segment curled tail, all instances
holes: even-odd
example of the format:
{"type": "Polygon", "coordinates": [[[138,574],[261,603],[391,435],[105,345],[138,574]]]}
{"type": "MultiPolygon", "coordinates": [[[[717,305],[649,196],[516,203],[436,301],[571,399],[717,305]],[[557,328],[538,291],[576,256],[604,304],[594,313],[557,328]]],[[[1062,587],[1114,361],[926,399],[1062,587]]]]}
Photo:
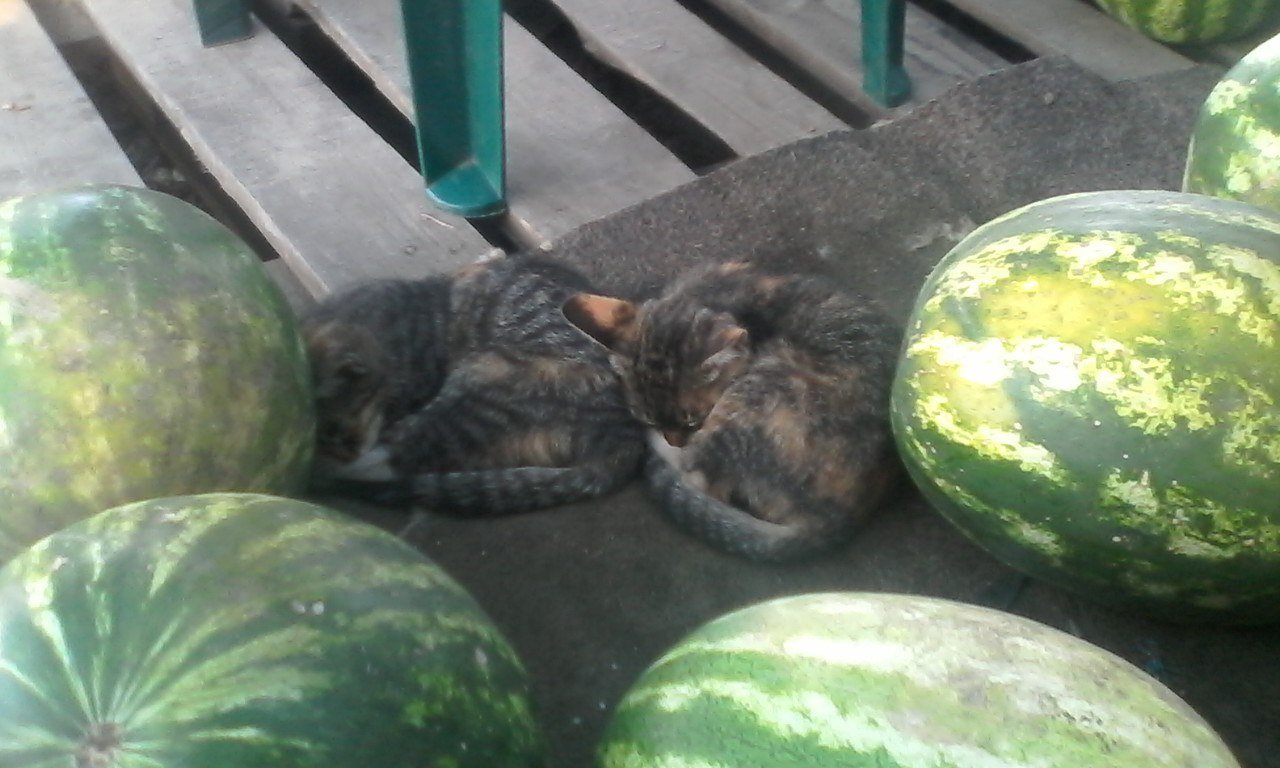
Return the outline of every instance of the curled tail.
{"type": "Polygon", "coordinates": [[[743,510],[712,497],[689,485],[680,471],[667,460],[652,454],[647,460],[645,471],[648,486],[669,516],[680,526],[717,548],[752,560],[770,562],[785,562],[798,560],[821,553],[844,541],[852,531],[852,524],[845,515],[815,517],[810,525],[785,525],[761,519],[743,510]]]}
{"type": "Polygon", "coordinates": [[[568,467],[545,467],[529,466],[469,471],[419,474],[396,480],[378,481],[341,479],[326,483],[324,490],[336,494],[353,496],[384,505],[399,506],[420,505],[434,510],[465,515],[497,515],[531,511],[585,500],[603,495],[619,488],[635,476],[638,467],[639,453],[633,451],[568,467]]]}

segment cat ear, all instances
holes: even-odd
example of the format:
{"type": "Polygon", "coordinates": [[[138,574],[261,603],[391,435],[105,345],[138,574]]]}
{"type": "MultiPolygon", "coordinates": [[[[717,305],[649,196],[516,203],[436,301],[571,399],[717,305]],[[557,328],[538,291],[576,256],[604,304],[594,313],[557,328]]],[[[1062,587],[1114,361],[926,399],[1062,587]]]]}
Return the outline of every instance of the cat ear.
{"type": "Polygon", "coordinates": [[[610,349],[616,351],[623,346],[633,330],[636,317],[636,305],[629,301],[598,295],[581,293],[570,297],[562,307],[563,315],[574,325],[610,349]]]}
{"type": "Polygon", "coordinates": [[[345,353],[326,363],[316,376],[316,396],[327,399],[350,397],[362,387],[372,374],[367,363],[355,353],[345,353]]]}
{"type": "Polygon", "coordinates": [[[750,341],[747,329],[732,323],[718,331],[716,337],[716,350],[702,362],[702,368],[709,382],[713,382],[727,373],[736,374],[747,361],[750,351],[750,341]]]}

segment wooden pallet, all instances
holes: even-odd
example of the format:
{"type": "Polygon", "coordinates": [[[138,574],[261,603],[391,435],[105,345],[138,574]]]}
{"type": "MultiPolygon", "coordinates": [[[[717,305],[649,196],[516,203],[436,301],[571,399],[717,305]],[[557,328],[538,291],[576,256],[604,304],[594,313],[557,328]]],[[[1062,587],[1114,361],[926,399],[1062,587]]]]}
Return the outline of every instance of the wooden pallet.
{"type": "Polygon", "coordinates": [[[45,188],[91,182],[104,183],[141,184],[140,177],[24,0],[0,0],[0,71],[6,74],[0,78],[0,199],[45,188]]]}
{"type": "MultiPolygon", "coordinates": [[[[509,213],[495,221],[473,223],[431,207],[414,170],[387,137],[395,131],[338,97],[291,39],[258,22],[251,40],[209,49],[200,47],[188,0],[0,0],[0,13],[17,22],[0,26],[0,65],[19,76],[0,79],[0,194],[78,181],[139,181],[28,8],[29,3],[49,19],[51,8],[79,7],[145,101],[174,126],[187,152],[311,296],[380,275],[416,275],[451,268],[493,252],[495,245],[536,248],[580,226],[689,182],[706,169],[662,129],[672,114],[722,149],[716,160],[750,156],[800,139],[906,112],[956,84],[1012,65],[990,45],[915,5],[907,13],[906,61],[914,88],[912,101],[890,112],[861,92],[857,0],[631,0],[529,0],[521,19],[543,11],[572,27],[579,48],[567,52],[537,25],[525,27],[508,18],[505,29],[509,213]],[[655,114],[640,114],[599,81],[602,70],[663,106],[655,114]]],[[[948,0],[952,12],[986,26],[1037,56],[1066,54],[1113,80],[1191,67],[1194,60],[1135,34],[1079,0],[948,0]]],[[[403,123],[412,115],[396,0],[260,0],[265,11],[289,8],[331,44],[324,55],[341,58],[368,79],[368,91],[403,123]]]]}

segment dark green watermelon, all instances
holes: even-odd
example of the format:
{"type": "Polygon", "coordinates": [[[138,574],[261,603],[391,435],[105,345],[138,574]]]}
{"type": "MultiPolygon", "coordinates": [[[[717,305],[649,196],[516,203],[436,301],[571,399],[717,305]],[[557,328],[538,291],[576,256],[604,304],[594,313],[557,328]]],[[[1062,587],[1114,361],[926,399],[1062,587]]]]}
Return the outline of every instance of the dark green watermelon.
{"type": "Polygon", "coordinates": [[[1109,14],[1150,38],[1167,43],[1196,45],[1238,39],[1260,28],[1265,24],[1276,22],[1275,13],[1280,4],[1275,0],[1096,0],[1097,4],[1109,14]]]}
{"type": "Polygon", "coordinates": [[[379,529],[303,502],[249,494],[213,494],[146,501],[109,510],[48,537],[0,570],[0,767],[9,768],[528,768],[542,765],[542,743],[529,708],[527,676],[512,650],[472,598],[453,580],[409,546],[379,529]]]}
{"type": "Polygon", "coordinates": [[[1067,195],[1033,203],[983,225],[954,247],[927,279],[913,309],[892,395],[893,428],[906,465],[922,492],[944,515],[985,548],[1014,567],[1094,599],[1171,618],[1257,623],[1280,620],[1280,254],[1280,214],[1242,203],[1186,193],[1136,190],[1067,195]]]}
{"type": "Polygon", "coordinates": [[[1280,211],[1280,35],[1255,48],[1230,69],[1215,86],[1202,105],[1190,140],[1183,184],[1185,191],[1242,201],[1280,211]]]}
{"type": "Polygon", "coordinates": [[[47,534],[86,515],[114,505],[158,496],[229,490],[289,493],[298,490],[308,470],[313,446],[314,412],[308,368],[293,314],[257,257],[232,232],[189,204],[158,192],[121,186],[98,186],[28,195],[0,204],[0,563],[47,534]]]}

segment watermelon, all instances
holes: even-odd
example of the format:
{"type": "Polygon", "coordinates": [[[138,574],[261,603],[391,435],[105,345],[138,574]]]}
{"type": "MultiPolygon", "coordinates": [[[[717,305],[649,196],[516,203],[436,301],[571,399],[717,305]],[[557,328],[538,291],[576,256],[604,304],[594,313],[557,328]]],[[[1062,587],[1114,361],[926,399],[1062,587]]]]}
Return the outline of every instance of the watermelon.
{"type": "Polygon", "coordinates": [[[1169,618],[1255,624],[1280,619],[1280,271],[1280,215],[1247,204],[1179,192],[1111,191],[1062,196],[1028,205],[981,226],[946,255],[929,276],[913,309],[892,391],[891,418],[904,464],[927,499],[976,542],[1013,567],[1091,598],[1169,618]]]}
{"type": "Polygon", "coordinates": [[[1260,45],[1241,59],[1212,90],[1202,106],[1192,134],[1183,183],[1184,191],[1243,201],[1280,211],[1280,35],[1260,45]]]}
{"type": "Polygon", "coordinates": [[[0,203],[0,563],[50,532],[106,507],[158,496],[229,490],[287,494],[299,489],[309,468],[314,440],[314,411],[308,365],[292,312],[257,257],[234,234],[193,206],[159,192],[120,186],[95,186],[34,194],[0,203]]]}
{"type": "Polygon", "coordinates": [[[303,502],[256,494],[207,494],[145,501],[112,509],[77,523],[39,542],[0,570],[0,764],[8,768],[444,768],[523,768],[542,765],[542,743],[530,709],[527,676],[512,650],[477,604],[458,584],[411,547],[378,528],[303,502]]]}
{"type": "Polygon", "coordinates": [[[1280,0],[1096,0],[1097,4],[1106,12],[1146,36],[1165,43],[1198,45],[1237,39],[1265,26],[1275,26],[1274,14],[1280,5],[1280,0]]]}
{"type": "Polygon", "coordinates": [[[918,596],[856,593],[829,593],[788,597],[751,606],[711,621],[683,639],[640,676],[613,713],[598,749],[602,768],[1017,768],[1192,768],[1238,767],[1226,745],[1190,707],[1155,680],[1123,660],[1084,641],[1032,621],[985,608],[918,596]]]}

